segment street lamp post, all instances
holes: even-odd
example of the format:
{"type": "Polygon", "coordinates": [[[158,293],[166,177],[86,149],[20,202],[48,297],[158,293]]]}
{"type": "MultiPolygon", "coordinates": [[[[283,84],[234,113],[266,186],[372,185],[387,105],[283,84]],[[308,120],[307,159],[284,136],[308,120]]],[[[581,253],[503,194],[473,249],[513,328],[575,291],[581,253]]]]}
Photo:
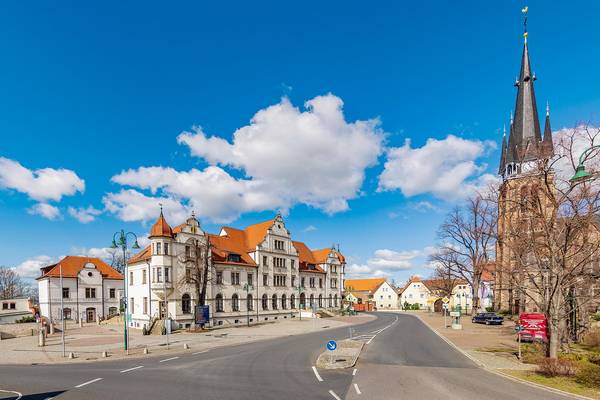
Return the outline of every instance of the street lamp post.
{"type": "Polygon", "coordinates": [[[133,249],[139,249],[140,247],[137,240],[137,236],[132,232],[125,233],[124,229],[114,233],[111,248],[115,249],[121,248],[123,253],[124,273],[124,303],[125,307],[124,326],[124,349],[128,355],[129,349],[129,344],[128,325],[127,323],[129,307],[128,308],[127,288],[128,284],[127,261],[128,237],[132,237],[134,241],[133,245],[130,247],[133,249]]]}
{"type": "Polygon", "coordinates": [[[246,292],[247,294],[246,298],[247,318],[247,325],[249,328],[250,324],[249,318],[250,308],[250,303],[248,300],[249,292],[254,289],[253,288],[251,284],[247,283],[245,283],[243,288],[246,292]]]}
{"type": "Polygon", "coordinates": [[[574,176],[570,178],[570,183],[575,183],[582,180],[587,179],[593,176],[593,174],[585,170],[584,162],[587,161],[588,157],[592,152],[600,147],[600,145],[592,145],[583,151],[580,156],[578,164],[576,168],[576,171],[574,176]]]}

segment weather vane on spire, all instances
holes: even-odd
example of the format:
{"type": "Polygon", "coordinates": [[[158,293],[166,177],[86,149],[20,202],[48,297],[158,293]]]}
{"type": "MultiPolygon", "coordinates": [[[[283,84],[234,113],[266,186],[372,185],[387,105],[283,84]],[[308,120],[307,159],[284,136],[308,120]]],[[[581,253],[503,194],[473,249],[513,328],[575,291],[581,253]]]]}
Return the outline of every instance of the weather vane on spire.
{"type": "Polygon", "coordinates": [[[527,27],[528,10],[528,6],[524,6],[521,10],[524,15],[524,31],[523,36],[526,43],[527,41],[528,34],[527,27]]]}
{"type": "Polygon", "coordinates": [[[160,208],[161,213],[163,210],[163,204],[162,203],[158,203],[158,204],[160,208]]]}

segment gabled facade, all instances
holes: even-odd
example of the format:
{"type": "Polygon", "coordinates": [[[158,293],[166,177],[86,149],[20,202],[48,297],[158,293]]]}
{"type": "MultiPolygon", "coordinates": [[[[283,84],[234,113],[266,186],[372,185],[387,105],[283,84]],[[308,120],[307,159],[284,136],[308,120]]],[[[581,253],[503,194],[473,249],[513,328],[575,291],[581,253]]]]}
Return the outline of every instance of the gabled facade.
{"type": "Polygon", "coordinates": [[[138,328],[149,325],[153,318],[163,319],[167,315],[179,326],[188,327],[194,324],[194,307],[198,302],[195,287],[185,283],[186,266],[181,259],[194,248],[193,243],[210,244],[210,257],[206,301],[210,311],[210,325],[230,325],[254,323],[295,317],[301,308],[340,308],[345,258],[335,249],[310,250],[304,243],[294,241],[280,214],[270,220],[241,229],[223,227],[217,235],[204,232],[193,215],[183,224],[171,230],[161,213],[151,232],[151,244],[129,260],[130,281],[129,288],[130,303],[133,307],[132,326],[138,328]]]}
{"type": "Polygon", "coordinates": [[[346,301],[353,304],[363,304],[372,303],[378,310],[387,309],[394,309],[398,308],[398,296],[394,288],[383,278],[375,278],[371,279],[350,279],[345,281],[346,301]]]}
{"type": "Polygon", "coordinates": [[[124,291],[123,280],[123,275],[101,260],[97,258],[73,256],[66,256],[57,263],[41,268],[41,276],[37,278],[40,310],[41,316],[45,317],[52,321],[64,319],[77,321],[81,319],[85,322],[93,322],[119,313],[119,303],[124,291]],[[61,300],[63,307],[61,311],[61,300]]]}

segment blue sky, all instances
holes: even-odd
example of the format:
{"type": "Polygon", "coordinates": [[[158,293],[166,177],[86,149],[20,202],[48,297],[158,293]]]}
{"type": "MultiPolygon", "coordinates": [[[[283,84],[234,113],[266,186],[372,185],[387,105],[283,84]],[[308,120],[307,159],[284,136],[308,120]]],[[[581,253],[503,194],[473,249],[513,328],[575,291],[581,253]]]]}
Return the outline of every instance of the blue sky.
{"type": "MultiPolygon", "coordinates": [[[[107,246],[114,231],[123,228],[144,236],[161,200],[172,199],[165,211],[174,219],[191,208],[198,209],[204,229],[215,233],[223,223],[239,227],[271,217],[280,208],[294,237],[317,249],[338,242],[358,275],[387,274],[400,282],[412,274],[426,275],[426,249],[435,244],[435,231],[447,211],[472,189],[488,181],[495,174],[503,125],[514,105],[515,89],[512,85],[519,68],[522,45],[522,2],[386,2],[374,5],[355,1],[301,2],[222,2],[218,4],[144,2],[70,2],[4,2],[0,16],[0,158],[0,216],[2,220],[0,265],[18,266],[26,275],[46,261],[107,246]]],[[[584,121],[600,120],[600,66],[598,14],[600,5],[595,2],[529,2],[529,40],[539,108],[549,99],[554,130],[584,121]]]]}

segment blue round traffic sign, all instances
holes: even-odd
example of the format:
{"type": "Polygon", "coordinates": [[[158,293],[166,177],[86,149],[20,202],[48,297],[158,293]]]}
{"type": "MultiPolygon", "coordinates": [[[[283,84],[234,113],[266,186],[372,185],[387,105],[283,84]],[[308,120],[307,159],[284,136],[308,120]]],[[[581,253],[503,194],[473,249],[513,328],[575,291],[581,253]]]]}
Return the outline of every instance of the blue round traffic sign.
{"type": "Polygon", "coordinates": [[[336,350],[337,346],[337,344],[335,340],[331,340],[329,341],[328,341],[326,346],[329,351],[333,351],[336,350]]]}

